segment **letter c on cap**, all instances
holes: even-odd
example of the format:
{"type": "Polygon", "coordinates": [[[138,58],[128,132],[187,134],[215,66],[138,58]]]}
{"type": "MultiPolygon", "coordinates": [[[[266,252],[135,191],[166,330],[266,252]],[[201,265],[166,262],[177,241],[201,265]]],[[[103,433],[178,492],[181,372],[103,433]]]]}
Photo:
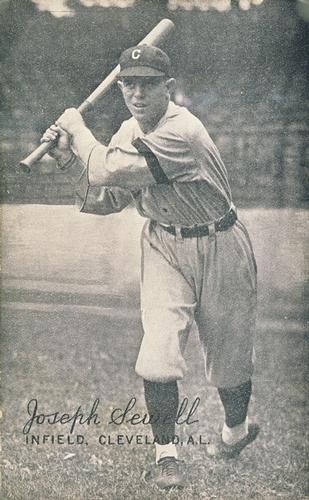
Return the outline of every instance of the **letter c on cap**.
{"type": "Polygon", "coordinates": [[[131,55],[132,59],[139,59],[139,58],[141,54],[141,50],[139,49],[135,49],[133,50],[131,55]]]}

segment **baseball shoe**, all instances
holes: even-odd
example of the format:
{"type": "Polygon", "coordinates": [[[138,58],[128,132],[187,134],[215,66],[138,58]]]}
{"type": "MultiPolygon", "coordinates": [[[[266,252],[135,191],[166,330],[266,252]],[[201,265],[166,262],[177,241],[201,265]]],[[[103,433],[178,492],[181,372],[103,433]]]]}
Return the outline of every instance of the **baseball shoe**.
{"type": "Polygon", "coordinates": [[[154,465],[152,469],[143,473],[142,478],[146,483],[150,483],[156,485],[158,488],[167,490],[175,488],[176,489],[182,489],[184,486],[184,478],[181,472],[180,467],[180,461],[173,457],[165,457],[160,459],[158,463],[154,465]]]}
{"type": "Polygon", "coordinates": [[[209,444],[206,448],[206,452],[207,456],[213,459],[230,459],[234,458],[239,455],[242,450],[248,445],[255,440],[258,434],[260,429],[257,424],[249,424],[248,429],[248,434],[242,439],[233,445],[229,445],[223,442],[222,437],[218,436],[217,440],[209,444]]]}

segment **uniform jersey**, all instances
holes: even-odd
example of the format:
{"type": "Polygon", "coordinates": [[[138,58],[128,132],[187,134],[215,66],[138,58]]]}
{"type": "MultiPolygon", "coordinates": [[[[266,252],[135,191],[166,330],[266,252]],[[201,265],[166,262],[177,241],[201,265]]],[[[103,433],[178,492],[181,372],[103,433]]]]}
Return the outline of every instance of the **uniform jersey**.
{"type": "MultiPolygon", "coordinates": [[[[231,207],[231,193],[227,178],[226,170],[218,151],[202,123],[185,108],[170,102],[166,113],[151,132],[144,134],[133,117],[122,124],[107,148],[98,142],[89,146],[88,169],[105,171],[110,187],[106,186],[98,191],[87,187],[87,193],[85,197],[83,188],[79,189],[81,210],[85,212],[108,213],[121,210],[133,200],[140,215],[162,223],[189,226],[211,222],[222,217],[231,207]]],[[[83,175],[81,181],[83,183],[88,182],[83,175]]]]}
{"type": "Polygon", "coordinates": [[[87,169],[82,167],[78,190],[80,211],[106,215],[121,210],[133,200],[140,214],[148,219],[142,233],[141,309],[144,334],[136,365],[137,374],[147,380],[164,382],[183,378],[186,369],[184,352],[193,322],[197,325],[205,361],[205,370],[208,381],[218,387],[235,387],[248,381],[252,374],[253,337],[256,309],[256,272],[255,261],[249,237],[245,228],[238,220],[224,231],[214,231],[215,222],[229,212],[232,203],[226,170],[217,149],[201,122],[186,109],[170,103],[165,114],[153,130],[144,135],[134,117],[124,122],[107,147],[100,144],[90,134],[83,144],[82,158],[87,164],[87,169]],[[192,226],[206,224],[213,229],[206,236],[182,237],[182,233],[170,234],[164,225],[192,226]],[[100,186],[96,188],[89,186],[88,176],[100,186]]]}

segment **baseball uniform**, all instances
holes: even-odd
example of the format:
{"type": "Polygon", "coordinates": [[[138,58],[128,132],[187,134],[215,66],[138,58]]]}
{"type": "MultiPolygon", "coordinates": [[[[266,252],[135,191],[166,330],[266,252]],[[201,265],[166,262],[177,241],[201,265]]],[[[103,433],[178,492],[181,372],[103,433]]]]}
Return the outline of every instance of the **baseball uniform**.
{"type": "Polygon", "coordinates": [[[256,311],[256,265],[248,233],[237,217],[232,201],[226,170],[218,151],[202,123],[185,108],[170,102],[166,112],[153,130],[145,134],[134,117],[124,122],[107,147],[94,140],[85,145],[87,168],[81,168],[77,190],[77,201],[82,212],[105,214],[120,211],[133,201],[140,215],[147,218],[141,237],[142,250],[141,303],[144,334],[136,365],[136,372],[146,380],[162,382],[181,379],[186,371],[184,353],[192,323],[196,321],[205,361],[206,376],[209,382],[218,387],[234,387],[249,380],[252,374],[253,335],[256,311]],[[93,189],[88,182],[88,171],[99,178],[103,171],[104,187],[93,189]]]}

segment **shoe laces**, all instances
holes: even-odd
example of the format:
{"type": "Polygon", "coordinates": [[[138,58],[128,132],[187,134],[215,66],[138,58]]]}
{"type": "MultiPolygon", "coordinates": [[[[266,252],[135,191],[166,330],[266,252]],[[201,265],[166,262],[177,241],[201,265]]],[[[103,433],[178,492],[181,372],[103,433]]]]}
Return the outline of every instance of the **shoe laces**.
{"type": "Polygon", "coordinates": [[[160,459],[158,463],[158,464],[161,468],[161,474],[164,476],[173,476],[178,473],[179,466],[179,462],[176,458],[172,457],[165,457],[161,459],[160,459]]]}

